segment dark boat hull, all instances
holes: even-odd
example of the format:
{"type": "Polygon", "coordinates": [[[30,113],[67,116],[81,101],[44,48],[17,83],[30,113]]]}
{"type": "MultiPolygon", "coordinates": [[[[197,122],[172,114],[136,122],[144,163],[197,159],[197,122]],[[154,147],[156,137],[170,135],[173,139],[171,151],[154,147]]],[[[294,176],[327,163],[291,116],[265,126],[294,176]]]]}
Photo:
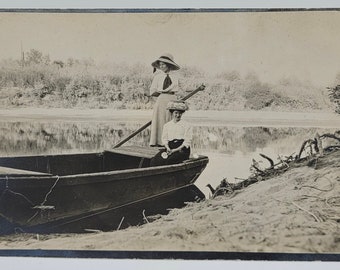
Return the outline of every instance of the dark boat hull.
{"type": "MultiPolygon", "coordinates": [[[[123,227],[129,224],[136,225],[134,217],[142,215],[141,209],[146,211],[147,216],[159,213],[164,213],[164,209],[181,206],[186,201],[192,201],[196,198],[201,198],[205,196],[194,188],[193,184],[206,166],[208,160],[205,156],[197,159],[189,160],[183,163],[169,166],[139,168],[110,171],[111,165],[100,166],[107,169],[103,171],[89,172],[84,174],[62,175],[61,176],[49,175],[49,171],[38,170],[43,175],[8,175],[0,177],[0,232],[5,233],[15,228],[19,230],[40,232],[68,232],[73,231],[77,232],[85,229],[108,230],[117,228],[124,215],[124,220],[120,226],[123,227]],[[196,194],[192,198],[191,193],[196,194]]],[[[0,159],[0,165],[10,165],[9,160],[0,159]]],[[[101,162],[111,164],[116,156],[109,162],[107,157],[101,162]]],[[[23,165],[15,164],[17,169],[28,169],[23,165]]],[[[78,169],[71,167],[72,171],[78,169]]],[[[19,164],[26,164],[24,161],[19,164]]]]}
{"type": "Polygon", "coordinates": [[[174,208],[180,208],[186,205],[187,202],[196,202],[204,199],[205,197],[203,193],[194,185],[190,185],[181,188],[128,204],[103,210],[86,213],[78,216],[58,220],[35,226],[20,226],[17,224],[10,223],[5,219],[0,217],[0,233],[7,234],[18,232],[33,233],[79,233],[101,231],[106,231],[117,230],[154,221],[156,215],[164,215],[174,208]]]}

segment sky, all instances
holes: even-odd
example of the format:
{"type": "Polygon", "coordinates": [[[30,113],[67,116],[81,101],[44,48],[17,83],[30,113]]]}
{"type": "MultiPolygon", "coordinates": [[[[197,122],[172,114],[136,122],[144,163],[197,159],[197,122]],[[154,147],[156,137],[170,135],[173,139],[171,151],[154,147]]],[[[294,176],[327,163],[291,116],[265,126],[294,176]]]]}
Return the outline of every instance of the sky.
{"type": "Polygon", "coordinates": [[[148,65],[164,53],[171,53],[180,66],[195,66],[213,74],[235,70],[243,75],[254,71],[263,81],[274,82],[283,78],[294,77],[302,81],[310,81],[321,86],[333,84],[336,76],[340,71],[340,11],[293,11],[288,12],[196,12],[145,13],[0,13],[0,31],[1,41],[0,59],[11,58],[20,58],[21,43],[24,51],[36,49],[50,55],[51,60],[64,60],[68,58],[91,58],[97,62],[107,61],[112,62],[143,63],[148,65]]]}

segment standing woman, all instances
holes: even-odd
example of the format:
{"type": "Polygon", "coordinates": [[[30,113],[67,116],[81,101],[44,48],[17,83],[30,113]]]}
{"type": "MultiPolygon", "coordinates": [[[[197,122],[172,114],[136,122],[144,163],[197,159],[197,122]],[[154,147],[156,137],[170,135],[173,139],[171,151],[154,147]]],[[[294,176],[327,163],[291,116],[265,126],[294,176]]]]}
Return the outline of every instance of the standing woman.
{"type": "Polygon", "coordinates": [[[164,54],[151,64],[154,68],[155,75],[150,88],[150,95],[157,97],[156,102],[154,106],[152,120],[150,142],[150,146],[162,146],[162,132],[164,124],[171,120],[171,113],[166,109],[168,102],[176,100],[175,94],[178,90],[178,78],[174,72],[172,71],[180,69],[179,65],[176,64],[172,55],[168,54],[164,54]]]}

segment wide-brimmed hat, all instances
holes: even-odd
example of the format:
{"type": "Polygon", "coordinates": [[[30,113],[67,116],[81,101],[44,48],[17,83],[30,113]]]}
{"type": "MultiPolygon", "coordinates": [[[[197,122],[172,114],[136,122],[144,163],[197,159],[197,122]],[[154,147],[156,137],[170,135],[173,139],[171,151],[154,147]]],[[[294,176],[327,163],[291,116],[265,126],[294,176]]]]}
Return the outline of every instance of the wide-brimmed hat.
{"type": "Polygon", "coordinates": [[[161,56],[155,61],[152,64],[153,67],[155,68],[159,68],[159,62],[162,62],[167,64],[171,70],[176,70],[180,69],[180,66],[174,62],[174,57],[170,54],[166,53],[161,56]]]}
{"type": "Polygon", "coordinates": [[[183,111],[183,112],[189,109],[187,104],[183,101],[170,101],[167,105],[167,110],[173,111],[177,110],[175,111],[183,111]]]}

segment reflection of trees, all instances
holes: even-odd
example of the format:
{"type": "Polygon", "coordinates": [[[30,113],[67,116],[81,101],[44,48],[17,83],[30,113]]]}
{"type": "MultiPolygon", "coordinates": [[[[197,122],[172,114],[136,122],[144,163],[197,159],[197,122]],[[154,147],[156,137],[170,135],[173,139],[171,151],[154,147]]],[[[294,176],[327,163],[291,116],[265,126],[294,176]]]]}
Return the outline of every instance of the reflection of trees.
{"type": "Polygon", "coordinates": [[[268,143],[272,141],[272,137],[270,129],[261,127],[255,127],[251,128],[247,127],[248,128],[244,128],[244,133],[241,137],[241,139],[244,143],[247,149],[248,149],[252,152],[256,150],[256,148],[264,148],[268,143]]]}
{"type": "MultiPolygon", "coordinates": [[[[18,122],[12,123],[0,122],[0,155],[33,154],[72,152],[83,152],[100,151],[110,149],[118,142],[133,132],[141,126],[141,123],[93,122],[56,122],[52,123],[32,122],[18,122]]],[[[276,144],[285,140],[289,137],[292,141],[301,138],[310,137],[315,135],[317,129],[290,128],[240,127],[194,127],[192,146],[196,150],[204,150],[215,151],[232,154],[238,151],[245,153],[249,152],[253,152],[258,148],[263,148],[269,145],[276,144]]],[[[125,144],[128,145],[138,145],[147,146],[149,142],[150,130],[146,129],[125,144]]]]}
{"type": "Polygon", "coordinates": [[[238,151],[245,153],[254,152],[259,148],[264,148],[270,146],[268,145],[276,144],[288,138],[295,141],[301,138],[314,136],[317,130],[318,129],[292,128],[279,128],[257,127],[195,127],[194,131],[193,148],[200,149],[207,149],[232,154],[238,151]]]}
{"type": "MultiPolygon", "coordinates": [[[[194,149],[206,149],[217,150],[221,152],[229,152],[229,153],[233,152],[231,146],[235,144],[235,131],[231,129],[223,127],[195,127],[194,130],[193,140],[192,145],[194,149]]],[[[242,130],[242,128],[239,129],[242,130]]]]}
{"type": "MultiPolygon", "coordinates": [[[[83,152],[110,149],[116,143],[139,127],[139,124],[128,124],[130,125],[115,123],[45,123],[32,123],[23,122],[19,123],[0,123],[0,152],[7,155],[18,154],[49,153],[56,153],[81,151],[83,152]]],[[[131,140],[130,144],[147,145],[150,131],[146,130],[131,140]]]]}

